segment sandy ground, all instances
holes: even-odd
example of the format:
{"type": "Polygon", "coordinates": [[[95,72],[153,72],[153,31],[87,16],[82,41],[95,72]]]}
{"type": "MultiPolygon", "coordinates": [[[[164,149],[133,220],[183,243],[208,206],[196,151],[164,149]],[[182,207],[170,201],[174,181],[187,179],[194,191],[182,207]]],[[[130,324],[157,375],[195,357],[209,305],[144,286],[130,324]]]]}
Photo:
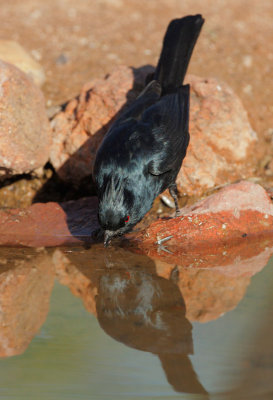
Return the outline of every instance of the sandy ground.
{"type": "Polygon", "coordinates": [[[194,53],[189,72],[206,77],[216,77],[229,83],[241,98],[248,112],[253,128],[261,135],[273,133],[273,104],[272,100],[273,78],[272,68],[273,60],[273,0],[183,0],[150,0],[146,1],[134,0],[46,0],[16,0],[8,1],[0,0],[1,19],[0,38],[16,40],[37,59],[44,67],[47,79],[43,88],[46,98],[48,107],[61,103],[78,94],[81,87],[86,81],[96,77],[101,77],[112,70],[115,65],[122,64],[137,66],[156,63],[161,47],[162,38],[169,20],[188,14],[202,13],[206,21],[203,31],[194,53]]]}

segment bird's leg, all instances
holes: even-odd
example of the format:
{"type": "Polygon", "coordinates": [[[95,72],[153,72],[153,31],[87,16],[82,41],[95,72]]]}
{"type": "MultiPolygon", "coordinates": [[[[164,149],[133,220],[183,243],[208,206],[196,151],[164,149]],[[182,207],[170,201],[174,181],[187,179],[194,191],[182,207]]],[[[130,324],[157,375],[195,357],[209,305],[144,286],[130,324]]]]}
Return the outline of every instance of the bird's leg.
{"type": "Polygon", "coordinates": [[[159,245],[158,249],[156,250],[159,252],[161,250],[171,254],[174,254],[164,246],[163,247],[162,243],[167,241],[171,239],[174,236],[170,235],[170,236],[160,239],[158,239],[155,243],[159,245]]]}
{"type": "Polygon", "coordinates": [[[180,211],[178,203],[178,192],[177,185],[174,183],[173,185],[169,187],[169,190],[170,194],[172,197],[175,203],[175,206],[176,210],[175,215],[176,217],[180,215],[180,211]]]}

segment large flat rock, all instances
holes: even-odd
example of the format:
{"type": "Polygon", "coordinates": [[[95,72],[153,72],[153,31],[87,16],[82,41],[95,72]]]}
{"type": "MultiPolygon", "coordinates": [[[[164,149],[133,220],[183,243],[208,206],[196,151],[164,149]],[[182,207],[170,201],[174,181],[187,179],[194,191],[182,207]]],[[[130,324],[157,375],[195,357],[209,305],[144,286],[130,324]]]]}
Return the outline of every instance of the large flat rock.
{"type": "MultiPolygon", "coordinates": [[[[246,181],[227,186],[219,191],[189,207],[182,208],[180,217],[160,218],[152,223],[145,229],[127,234],[123,239],[123,243],[127,243],[131,247],[150,254],[157,254],[164,253],[164,248],[171,249],[165,255],[174,260],[185,252],[187,253],[196,248],[209,255],[211,251],[232,244],[238,246],[243,243],[254,239],[273,235],[273,206],[267,192],[259,185],[246,181]]],[[[37,203],[25,209],[0,210],[0,245],[37,247],[45,246],[72,245],[76,243],[93,243],[92,235],[99,227],[97,219],[97,197],[92,197],[63,203],[37,203]]],[[[116,239],[113,244],[121,243],[116,239]]]]}

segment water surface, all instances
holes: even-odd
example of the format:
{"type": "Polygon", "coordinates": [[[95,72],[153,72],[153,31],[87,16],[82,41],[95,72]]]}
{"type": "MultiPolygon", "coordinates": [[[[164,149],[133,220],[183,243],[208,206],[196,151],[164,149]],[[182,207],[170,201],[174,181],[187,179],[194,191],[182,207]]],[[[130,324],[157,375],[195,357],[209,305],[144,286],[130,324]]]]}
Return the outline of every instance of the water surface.
{"type": "MultiPolygon", "coordinates": [[[[88,250],[81,248],[48,250],[40,249],[2,249],[0,260],[0,327],[0,399],[39,399],[43,400],[68,399],[218,399],[273,399],[273,393],[273,290],[273,260],[251,272],[245,267],[241,269],[223,268],[200,268],[197,260],[195,267],[185,269],[181,258],[181,265],[170,265],[160,259],[151,259],[143,255],[137,255],[125,250],[112,248],[106,251],[99,246],[88,250]]],[[[248,265],[254,264],[252,256],[248,265]]],[[[249,262],[245,255],[244,264],[249,262]]],[[[256,263],[261,262],[261,254],[256,263]]]]}

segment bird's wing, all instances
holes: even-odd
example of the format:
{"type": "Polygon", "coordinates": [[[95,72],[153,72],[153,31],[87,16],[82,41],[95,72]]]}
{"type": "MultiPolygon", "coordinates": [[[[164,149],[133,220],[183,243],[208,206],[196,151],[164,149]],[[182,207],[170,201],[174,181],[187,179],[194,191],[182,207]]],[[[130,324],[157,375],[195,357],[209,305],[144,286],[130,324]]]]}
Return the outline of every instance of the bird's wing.
{"type": "Polygon", "coordinates": [[[125,110],[121,114],[115,121],[108,131],[104,138],[102,143],[97,152],[93,170],[93,177],[97,182],[97,187],[102,187],[103,183],[103,174],[101,170],[101,164],[104,164],[103,172],[110,170],[112,165],[118,164],[125,165],[128,163],[128,155],[130,152],[132,143],[128,141],[136,135],[139,139],[137,131],[137,127],[144,111],[160,99],[161,87],[157,81],[151,81],[144,89],[133,103],[125,110]],[[113,159],[116,161],[113,164],[113,159]]]}
{"type": "Polygon", "coordinates": [[[185,156],[189,140],[188,126],[189,124],[189,84],[177,89],[176,93],[163,96],[156,104],[150,107],[143,114],[142,121],[152,124],[150,134],[152,135],[153,149],[148,167],[149,172],[153,175],[160,175],[179,166],[185,156]]]}
{"type": "Polygon", "coordinates": [[[139,120],[146,109],[157,102],[159,100],[161,93],[161,86],[157,81],[153,80],[147,85],[132,104],[128,106],[116,120],[106,135],[110,135],[112,130],[116,129],[116,127],[123,123],[128,121],[130,119],[139,120]]]}

